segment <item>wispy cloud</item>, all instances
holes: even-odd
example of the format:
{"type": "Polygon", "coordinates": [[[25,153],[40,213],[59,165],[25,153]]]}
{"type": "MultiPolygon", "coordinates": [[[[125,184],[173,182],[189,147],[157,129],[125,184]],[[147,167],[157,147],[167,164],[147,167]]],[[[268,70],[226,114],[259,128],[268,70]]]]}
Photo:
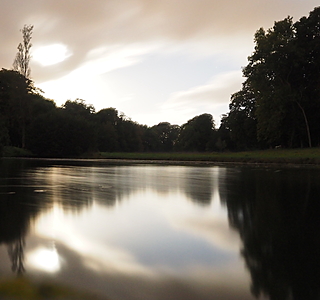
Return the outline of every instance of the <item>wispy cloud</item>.
{"type": "MultiPolygon", "coordinates": [[[[13,0],[2,5],[0,24],[5,30],[3,34],[2,48],[13,50],[19,40],[19,29],[26,23],[35,24],[34,44],[46,44],[61,43],[66,45],[75,54],[64,67],[70,71],[89,61],[88,53],[94,49],[116,45],[130,46],[131,44],[156,42],[167,43],[167,45],[177,44],[189,40],[196,44],[201,43],[213,51],[230,49],[233,40],[238,43],[238,47],[242,46],[236,39],[240,36],[247,36],[252,37],[255,30],[262,26],[272,26],[274,20],[280,19],[290,15],[301,16],[301,11],[308,13],[314,6],[318,5],[317,1],[309,0],[307,2],[286,0],[280,1],[256,1],[248,0],[236,2],[232,1],[210,0],[197,1],[189,0],[136,0],[98,1],[90,2],[83,0],[77,1],[77,5],[71,0],[64,0],[46,1],[32,0],[22,4],[20,0],[13,0]]],[[[7,65],[9,51],[0,56],[0,63],[7,65]]],[[[38,69],[34,71],[39,79],[42,75],[42,71],[38,69]]]]}
{"type": "Polygon", "coordinates": [[[171,111],[177,113],[177,112],[186,119],[202,113],[212,113],[217,118],[221,117],[216,113],[223,113],[227,112],[231,94],[239,90],[243,79],[241,75],[241,70],[237,71],[234,71],[218,75],[209,82],[203,85],[192,88],[188,90],[175,93],[160,107],[167,112],[171,111]]]}

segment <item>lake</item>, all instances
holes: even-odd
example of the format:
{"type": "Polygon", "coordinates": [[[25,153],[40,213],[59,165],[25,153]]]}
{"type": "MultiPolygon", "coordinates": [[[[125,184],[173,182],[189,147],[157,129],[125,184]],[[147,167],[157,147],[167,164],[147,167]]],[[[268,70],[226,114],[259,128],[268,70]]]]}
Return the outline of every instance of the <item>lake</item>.
{"type": "Polygon", "coordinates": [[[320,170],[315,168],[290,168],[234,166],[142,164],[101,160],[55,160],[1,159],[0,164],[0,280],[25,277],[32,282],[49,281],[81,291],[92,292],[102,299],[119,300],[164,300],[173,299],[196,300],[296,299],[320,299],[320,170]]]}

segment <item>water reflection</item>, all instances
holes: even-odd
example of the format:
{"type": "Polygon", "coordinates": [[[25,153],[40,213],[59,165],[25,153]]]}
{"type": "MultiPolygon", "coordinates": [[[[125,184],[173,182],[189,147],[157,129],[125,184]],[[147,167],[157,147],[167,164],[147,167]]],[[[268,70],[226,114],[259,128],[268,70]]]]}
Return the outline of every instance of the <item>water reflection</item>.
{"type": "Polygon", "coordinates": [[[0,244],[4,242],[7,246],[7,251],[11,261],[11,267],[12,271],[20,275],[25,271],[24,262],[24,257],[25,237],[29,229],[30,222],[31,222],[40,210],[37,199],[33,197],[30,193],[22,193],[25,187],[24,176],[21,176],[21,166],[16,166],[8,167],[11,165],[1,165],[1,176],[0,199],[0,244]],[[30,204],[25,205],[26,202],[30,204]]]}
{"type": "Polygon", "coordinates": [[[223,170],[215,168],[216,169],[208,168],[204,168],[197,167],[188,169],[187,172],[186,179],[184,183],[183,189],[188,197],[193,201],[202,205],[210,205],[212,198],[212,193],[218,190],[217,182],[218,178],[218,172],[223,172],[223,170]]]}
{"type": "Polygon", "coordinates": [[[114,206],[116,201],[120,201],[132,194],[140,191],[144,191],[151,188],[155,192],[164,195],[178,191],[185,193],[187,197],[196,203],[206,205],[210,205],[214,189],[213,185],[217,185],[217,178],[216,173],[218,169],[202,168],[171,167],[165,166],[150,166],[143,166],[106,166],[100,167],[94,166],[89,168],[80,166],[56,166],[53,168],[40,168],[32,172],[32,179],[37,186],[45,188],[46,193],[45,198],[51,197],[49,203],[58,202],[67,209],[68,207],[72,210],[91,205],[93,201],[99,201],[99,203],[109,206],[114,206]]]}
{"type": "Polygon", "coordinates": [[[252,281],[252,292],[257,298],[262,294],[267,295],[271,299],[320,299],[320,257],[319,218],[320,204],[319,199],[320,191],[319,178],[319,170],[302,170],[296,169],[272,170],[264,170],[258,169],[252,170],[243,168],[236,170],[229,169],[222,197],[228,208],[230,224],[239,231],[243,244],[242,255],[250,272],[252,281]]]}
{"type": "MultiPolygon", "coordinates": [[[[5,245],[13,273],[20,275],[25,271],[36,277],[47,276],[68,284],[87,288],[116,299],[219,299],[223,300],[238,299],[246,300],[255,297],[274,299],[319,299],[320,281],[320,240],[318,236],[319,222],[319,170],[313,170],[203,167],[140,165],[114,165],[91,162],[18,161],[12,162],[3,160],[0,164],[0,244],[5,245]],[[238,257],[241,250],[242,260],[238,257]]],[[[3,261],[0,265],[0,274],[6,274],[3,261]]]]}
{"type": "Polygon", "coordinates": [[[53,273],[58,272],[61,268],[61,259],[56,248],[55,243],[52,243],[51,247],[43,248],[45,247],[38,248],[31,252],[28,257],[29,261],[28,263],[32,265],[38,269],[47,271],[48,272],[53,273]]]}

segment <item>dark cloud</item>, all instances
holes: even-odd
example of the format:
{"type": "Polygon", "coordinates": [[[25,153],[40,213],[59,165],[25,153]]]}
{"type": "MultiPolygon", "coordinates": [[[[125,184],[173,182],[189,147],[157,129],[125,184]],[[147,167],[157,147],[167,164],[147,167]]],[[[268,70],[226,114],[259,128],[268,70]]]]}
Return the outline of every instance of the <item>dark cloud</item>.
{"type": "MultiPolygon", "coordinates": [[[[303,1],[281,0],[283,1],[267,0],[234,1],[228,0],[204,0],[200,1],[188,0],[122,0],[96,1],[48,0],[44,1],[38,0],[25,1],[17,0],[1,0],[0,26],[4,29],[1,34],[2,53],[0,57],[1,66],[10,67],[14,56],[16,47],[21,38],[18,31],[25,24],[35,24],[33,45],[47,44],[60,42],[66,44],[74,54],[62,68],[66,70],[71,70],[81,64],[90,50],[104,45],[121,44],[125,45],[133,43],[151,41],[172,41],[177,42],[192,39],[215,39],[226,36],[230,37],[245,33],[252,35],[260,26],[272,26],[273,21],[291,15],[298,17],[308,13],[318,2],[313,0],[303,1]]],[[[36,70],[37,77],[43,73],[36,70]]]]}

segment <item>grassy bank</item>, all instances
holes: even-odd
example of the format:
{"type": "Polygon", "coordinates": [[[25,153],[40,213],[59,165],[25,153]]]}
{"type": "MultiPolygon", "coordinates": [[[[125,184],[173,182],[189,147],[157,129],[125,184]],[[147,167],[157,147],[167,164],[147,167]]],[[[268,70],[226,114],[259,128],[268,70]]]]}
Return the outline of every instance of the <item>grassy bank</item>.
{"type": "Polygon", "coordinates": [[[8,146],[4,146],[2,150],[2,156],[5,157],[31,157],[34,155],[28,150],[16,147],[8,146]]]}
{"type": "Polygon", "coordinates": [[[310,149],[274,149],[254,151],[218,153],[219,152],[209,153],[106,153],[104,152],[100,153],[99,158],[114,159],[148,160],[186,161],[198,161],[219,162],[242,163],[272,163],[291,164],[289,163],[298,164],[313,164],[320,165],[320,148],[312,148],[310,149]]]}
{"type": "MultiPolygon", "coordinates": [[[[238,152],[223,152],[201,153],[133,153],[108,153],[106,152],[86,154],[78,158],[111,159],[154,161],[158,161],[203,162],[230,163],[266,163],[289,164],[305,164],[320,165],[320,148],[306,148],[304,149],[274,149],[250,151],[238,152]]],[[[32,157],[33,155],[28,151],[23,149],[12,147],[4,147],[3,156],[6,157],[32,157]]]]}

